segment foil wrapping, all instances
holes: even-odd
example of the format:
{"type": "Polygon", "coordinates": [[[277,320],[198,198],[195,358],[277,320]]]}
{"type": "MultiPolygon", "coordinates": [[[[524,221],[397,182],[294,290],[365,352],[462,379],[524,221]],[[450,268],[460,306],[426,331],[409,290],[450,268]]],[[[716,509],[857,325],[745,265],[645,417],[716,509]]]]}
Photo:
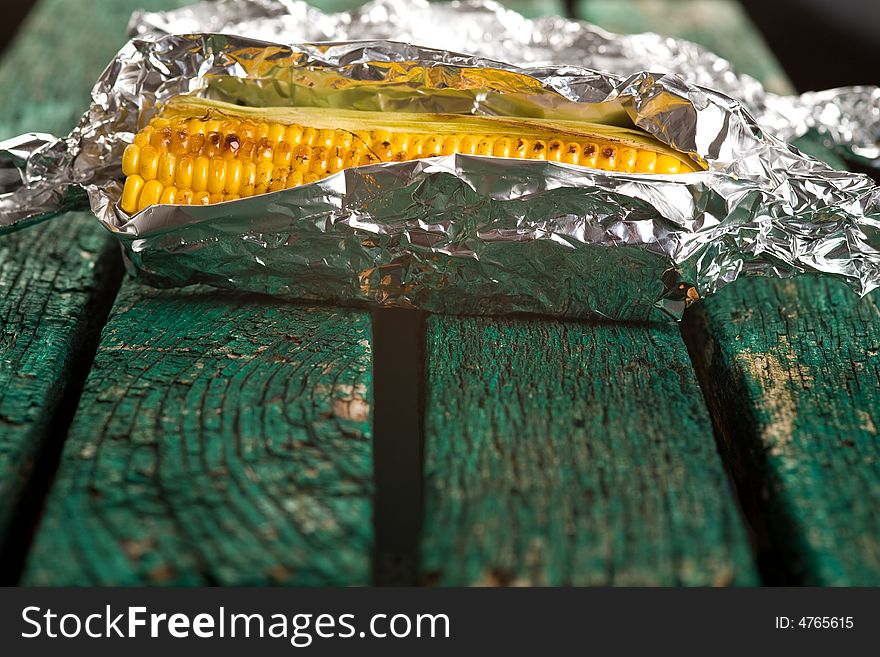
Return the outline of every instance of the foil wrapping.
{"type": "Polygon", "coordinates": [[[98,219],[122,242],[133,271],[149,283],[165,286],[201,283],[306,299],[408,306],[450,313],[532,313],[641,321],[680,316],[687,305],[745,274],[780,276],[814,272],[841,277],[862,295],[880,285],[880,189],[866,176],[835,170],[780,140],[812,130],[869,161],[876,156],[876,89],[832,90],[793,100],[765,93],[759,84],[698,47],[653,35],[618,37],[583,23],[556,18],[529,21],[492,3],[432,5],[381,0],[354,12],[327,16],[303,3],[269,0],[219,1],[161,14],[137,14],[130,25],[135,37],[117,54],[93,89],[91,106],[70,136],[27,135],[0,144],[0,228],[14,229],[83,203],[85,194],[98,219]],[[249,102],[294,102],[286,89],[303,71],[329,80],[376,83],[368,102],[384,107],[399,102],[380,85],[427,71],[449,93],[430,96],[430,110],[503,114],[513,97],[538,114],[565,112],[621,116],[708,167],[704,172],[665,176],[604,172],[558,163],[457,155],[360,167],[299,187],[205,207],[153,206],[131,217],[119,211],[121,151],[164,101],[184,92],[249,102]],[[475,93],[462,82],[482,75],[498,93],[475,93]]]}

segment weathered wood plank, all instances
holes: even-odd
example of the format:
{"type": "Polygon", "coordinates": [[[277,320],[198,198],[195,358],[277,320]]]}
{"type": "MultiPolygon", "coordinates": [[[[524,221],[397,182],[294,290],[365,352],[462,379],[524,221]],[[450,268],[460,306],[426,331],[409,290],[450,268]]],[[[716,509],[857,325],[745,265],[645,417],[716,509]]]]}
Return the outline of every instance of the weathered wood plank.
{"type": "Polygon", "coordinates": [[[539,320],[504,320],[435,317],[429,320],[427,344],[429,377],[426,421],[426,522],[422,562],[425,581],[442,584],[581,585],[684,585],[755,584],[756,575],[745,533],[713,440],[709,416],[676,326],[590,325],[539,320]]]}
{"type": "Polygon", "coordinates": [[[73,410],[64,401],[75,393],[84,379],[100,326],[120,277],[118,252],[94,226],[94,219],[85,215],[69,215],[61,221],[0,239],[0,412],[0,581],[9,582],[14,578],[23,553],[41,492],[34,488],[35,469],[42,478],[46,477],[38,463],[57,449],[73,410]]]}
{"type": "MultiPolygon", "coordinates": [[[[42,496],[41,486],[72,412],[66,411],[82,384],[100,327],[118,285],[121,267],[117,248],[94,219],[85,213],[65,215],[48,224],[0,238],[0,469],[0,582],[14,577],[29,536],[31,518],[42,496]],[[38,463],[47,466],[35,477],[33,472],[38,463]]],[[[123,39],[130,10],[111,2],[91,3],[86,7],[57,0],[43,0],[31,13],[0,62],[0,86],[3,96],[3,112],[0,118],[0,140],[31,130],[62,134],[70,129],[87,106],[91,86],[123,39]],[[101,39],[87,38],[95,33],[103,35],[101,39]]]]}
{"type": "MultiPolygon", "coordinates": [[[[769,581],[826,585],[877,585],[880,581],[880,473],[877,456],[880,400],[880,327],[876,295],[861,302],[841,283],[807,277],[788,281],[757,279],[739,281],[695,308],[686,325],[686,337],[702,378],[745,508],[758,533],[763,570],[769,581]]],[[[742,70],[785,92],[791,89],[780,68],[736,3],[702,1],[693,3],[586,2],[579,6],[590,9],[589,19],[621,32],[646,29],[644,6],[652,5],[651,30],[690,38],[731,59],[742,70]]],[[[829,159],[822,149],[806,145],[810,152],[829,159]]]]}
{"type": "Polygon", "coordinates": [[[858,303],[854,293],[838,282],[806,278],[784,282],[742,280],[708,301],[692,321],[690,340],[695,360],[703,370],[704,385],[715,412],[745,507],[758,530],[765,567],[779,582],[818,585],[880,586],[880,439],[880,308],[874,295],[858,303]]]}
{"type": "Polygon", "coordinates": [[[70,433],[40,529],[28,559],[25,584],[198,584],[255,585],[273,583],[305,585],[368,584],[370,576],[372,469],[369,417],[371,392],[369,316],[363,312],[307,307],[246,295],[232,295],[200,288],[161,292],[125,284],[107,324],[70,433]]]}

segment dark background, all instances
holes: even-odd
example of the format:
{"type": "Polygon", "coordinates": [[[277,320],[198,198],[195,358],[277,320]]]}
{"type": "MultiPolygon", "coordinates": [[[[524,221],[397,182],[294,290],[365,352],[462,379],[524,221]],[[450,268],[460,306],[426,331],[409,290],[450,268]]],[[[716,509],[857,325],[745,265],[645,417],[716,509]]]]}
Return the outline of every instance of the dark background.
{"type": "MultiPolygon", "coordinates": [[[[880,84],[880,0],[740,0],[752,19],[758,26],[798,90],[804,91],[855,84],[880,84]]],[[[0,48],[5,48],[35,0],[7,0],[2,2],[5,21],[0,22],[0,48]]],[[[90,0],[70,0],[86,2],[90,0]]]]}

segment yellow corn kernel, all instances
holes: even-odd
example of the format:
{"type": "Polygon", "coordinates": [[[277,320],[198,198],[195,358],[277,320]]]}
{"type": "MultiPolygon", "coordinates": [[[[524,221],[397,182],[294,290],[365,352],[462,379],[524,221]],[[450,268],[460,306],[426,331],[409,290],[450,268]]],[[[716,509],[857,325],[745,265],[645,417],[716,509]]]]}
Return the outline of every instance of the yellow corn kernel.
{"type": "Polygon", "coordinates": [[[177,194],[177,188],[172,185],[165,187],[162,192],[159,203],[164,204],[173,204],[176,202],[177,194]]]}
{"type": "Polygon", "coordinates": [[[138,201],[145,184],[144,178],[137,174],[132,174],[127,177],[124,185],[120,205],[121,209],[127,213],[132,214],[136,212],[138,207],[138,201]]]}
{"type": "Polygon", "coordinates": [[[127,146],[123,153],[122,162],[122,168],[124,176],[129,176],[138,173],[140,168],[140,152],[141,148],[136,144],[133,143],[127,146]]]}
{"type": "Polygon", "coordinates": [[[178,192],[175,201],[176,204],[187,205],[191,205],[193,196],[193,193],[191,189],[187,189],[183,190],[178,190],[178,192]]]}
{"type": "Polygon", "coordinates": [[[207,183],[207,188],[210,194],[215,194],[221,193],[225,186],[226,172],[226,161],[221,158],[214,158],[211,162],[207,183]]]}
{"type": "Polygon", "coordinates": [[[208,180],[210,168],[210,161],[208,157],[200,156],[194,160],[192,182],[192,189],[196,192],[207,191],[208,180]]]}
{"type": "Polygon", "coordinates": [[[180,158],[175,171],[175,180],[176,186],[180,189],[192,189],[192,184],[194,165],[193,158],[187,155],[180,158]]]}
{"type": "Polygon", "coordinates": [[[270,123],[267,138],[272,144],[277,144],[283,141],[285,136],[286,126],[278,123],[270,123]]]}
{"type": "Polygon", "coordinates": [[[176,160],[176,156],[168,150],[162,153],[159,159],[157,178],[162,185],[165,186],[172,185],[175,178],[176,160]]]}
{"type": "Polygon", "coordinates": [[[232,160],[227,163],[226,168],[225,190],[227,194],[238,195],[241,187],[243,175],[243,165],[241,161],[237,160],[232,160]]]}
{"type": "Polygon", "coordinates": [[[140,156],[140,175],[146,180],[152,180],[156,178],[158,169],[159,157],[159,153],[156,148],[151,145],[146,145],[141,149],[140,156]]]}
{"type": "Polygon", "coordinates": [[[480,140],[477,145],[475,153],[478,155],[482,155],[487,156],[492,154],[495,139],[487,137],[480,140]]]}
{"type": "Polygon", "coordinates": [[[657,156],[655,167],[655,173],[662,174],[672,174],[679,173],[680,169],[680,161],[672,156],[662,154],[657,156]]]}
{"type": "Polygon", "coordinates": [[[318,132],[316,139],[316,146],[322,146],[329,149],[335,145],[336,135],[334,130],[323,129],[318,132]]]}
{"type": "Polygon", "coordinates": [[[275,151],[273,159],[273,164],[280,167],[290,167],[292,162],[293,152],[293,147],[284,140],[275,147],[275,151]]]}
{"type": "Polygon", "coordinates": [[[152,205],[159,203],[163,189],[163,185],[157,180],[150,180],[145,183],[137,204],[137,211],[140,211],[152,205]]]}
{"type": "Polygon", "coordinates": [[[287,188],[298,186],[303,184],[303,173],[297,170],[292,170],[287,178],[286,185],[287,188]]]}
{"type": "Polygon", "coordinates": [[[202,191],[194,192],[193,195],[191,205],[208,205],[210,202],[210,193],[206,191],[202,191]]]}
{"type": "Polygon", "coordinates": [[[651,151],[643,149],[639,151],[636,163],[635,171],[638,173],[654,173],[657,158],[657,154],[651,151]]]}
{"type": "Polygon", "coordinates": [[[492,151],[492,155],[499,157],[510,157],[513,145],[511,140],[508,138],[499,138],[494,143],[492,151]]]}
{"type": "Polygon", "coordinates": [[[151,126],[147,126],[136,135],[134,136],[133,144],[141,148],[151,143],[150,142],[153,130],[151,126]]]}
{"type": "Polygon", "coordinates": [[[207,205],[208,204],[213,204],[221,202],[223,199],[223,195],[220,193],[210,193],[207,205]]]}
{"type": "MultiPolygon", "coordinates": [[[[241,184],[242,188],[249,186],[252,191],[256,181],[256,164],[253,162],[247,162],[242,164],[242,180],[241,184]]],[[[240,192],[242,196],[247,195],[242,192],[240,192]]]]}
{"type": "Polygon", "coordinates": [[[459,153],[471,155],[475,154],[480,140],[480,138],[473,135],[464,135],[459,142],[459,153]]]}
{"type": "Polygon", "coordinates": [[[631,173],[635,171],[638,155],[636,149],[628,147],[618,149],[617,160],[614,170],[622,172],[631,173]]]}
{"type": "Polygon", "coordinates": [[[301,125],[293,124],[286,128],[284,137],[284,141],[294,147],[300,144],[303,138],[303,129],[301,125]]]}

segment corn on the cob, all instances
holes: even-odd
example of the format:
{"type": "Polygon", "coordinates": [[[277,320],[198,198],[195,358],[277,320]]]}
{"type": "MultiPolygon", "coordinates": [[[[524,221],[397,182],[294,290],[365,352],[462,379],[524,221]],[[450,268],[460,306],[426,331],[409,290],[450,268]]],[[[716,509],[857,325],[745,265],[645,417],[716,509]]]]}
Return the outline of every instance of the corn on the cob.
{"type": "Polygon", "coordinates": [[[183,97],[169,103],[161,114],[137,134],[122,156],[122,170],[126,178],[119,207],[131,214],[157,203],[205,205],[310,183],[349,167],[381,162],[400,161],[457,153],[523,159],[547,160],[617,172],[671,174],[698,170],[696,163],[640,131],[568,121],[447,115],[392,114],[316,108],[245,108],[212,101],[183,97]]]}

